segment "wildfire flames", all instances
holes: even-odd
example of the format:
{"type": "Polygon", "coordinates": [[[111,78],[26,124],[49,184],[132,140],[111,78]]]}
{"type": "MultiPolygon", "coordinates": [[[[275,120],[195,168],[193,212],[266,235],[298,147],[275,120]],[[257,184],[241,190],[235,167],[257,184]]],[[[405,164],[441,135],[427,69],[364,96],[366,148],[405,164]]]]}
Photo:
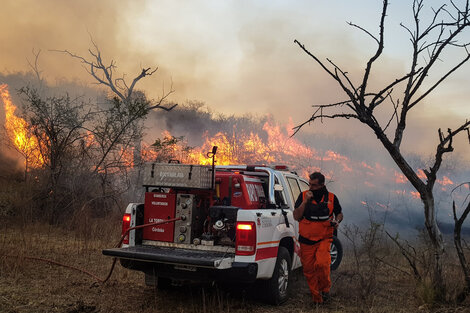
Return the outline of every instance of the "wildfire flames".
{"type": "Polygon", "coordinates": [[[2,100],[4,106],[5,116],[5,127],[7,135],[13,145],[25,158],[25,162],[28,167],[39,168],[45,163],[40,151],[37,138],[33,135],[33,130],[25,120],[15,115],[16,107],[12,102],[7,84],[2,84],[0,87],[0,97],[2,100]]]}
{"type": "MultiPolygon", "coordinates": [[[[295,138],[290,137],[292,124],[283,128],[271,121],[267,121],[262,128],[262,134],[251,131],[240,130],[234,126],[232,133],[221,132],[211,135],[207,131],[203,136],[203,144],[198,147],[191,147],[184,139],[178,140],[168,130],[162,133],[164,148],[143,143],[136,154],[136,147],[121,148],[119,162],[127,167],[134,167],[137,154],[142,162],[168,161],[168,159],[177,159],[183,163],[207,165],[211,164],[212,160],[208,154],[214,145],[218,147],[216,158],[216,165],[243,164],[277,164],[288,165],[291,169],[296,171],[303,177],[314,171],[322,170],[328,179],[334,179],[339,173],[354,177],[360,177],[362,186],[370,190],[377,190],[378,184],[373,183],[374,177],[383,177],[394,187],[391,192],[401,196],[406,195],[414,199],[419,199],[419,193],[398,186],[409,183],[404,175],[379,163],[369,164],[363,161],[355,161],[335,151],[330,150],[320,151],[307,146],[295,138]]],[[[5,127],[9,140],[24,157],[28,167],[40,168],[45,163],[40,151],[37,138],[31,126],[23,119],[15,115],[16,108],[12,102],[7,85],[3,84],[0,88],[0,96],[4,106],[5,116],[5,127]]],[[[87,131],[83,136],[86,147],[91,147],[97,144],[92,133],[87,131]]],[[[443,187],[454,184],[447,176],[436,182],[443,187]]],[[[420,169],[416,172],[421,179],[426,179],[424,172],[420,169]]]]}

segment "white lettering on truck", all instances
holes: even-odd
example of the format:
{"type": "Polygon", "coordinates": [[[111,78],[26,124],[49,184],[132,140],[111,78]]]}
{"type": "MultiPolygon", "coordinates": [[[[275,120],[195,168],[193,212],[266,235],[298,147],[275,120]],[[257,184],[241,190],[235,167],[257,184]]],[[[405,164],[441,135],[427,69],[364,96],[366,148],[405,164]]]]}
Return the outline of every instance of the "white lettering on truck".
{"type": "Polygon", "coordinates": [[[157,206],[168,206],[168,202],[160,202],[152,201],[151,204],[157,206]]]}
{"type": "Polygon", "coordinates": [[[155,218],[149,218],[148,221],[148,223],[153,223],[165,221],[163,219],[155,218]]]}
{"type": "Polygon", "coordinates": [[[184,173],[180,172],[160,172],[160,176],[161,180],[162,180],[167,177],[172,178],[184,178],[184,173]]]}

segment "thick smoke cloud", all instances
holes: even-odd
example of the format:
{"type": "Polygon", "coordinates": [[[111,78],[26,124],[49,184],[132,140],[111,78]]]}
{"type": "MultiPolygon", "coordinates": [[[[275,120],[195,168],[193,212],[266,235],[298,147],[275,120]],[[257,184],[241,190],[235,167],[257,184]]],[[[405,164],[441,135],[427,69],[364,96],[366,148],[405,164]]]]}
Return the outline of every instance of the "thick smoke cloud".
{"type": "MultiPolygon", "coordinates": [[[[374,50],[374,43],[362,33],[349,28],[345,22],[351,20],[372,31],[377,29],[380,2],[338,7],[331,3],[317,1],[293,2],[287,7],[280,2],[273,3],[234,1],[221,2],[205,1],[192,2],[158,1],[83,1],[75,2],[54,0],[38,1],[27,0],[3,2],[0,12],[0,38],[2,45],[0,60],[0,83],[8,83],[13,97],[15,88],[23,87],[29,80],[25,75],[13,73],[28,70],[27,60],[35,61],[31,49],[41,50],[39,67],[48,82],[87,95],[86,87],[92,80],[78,61],[49,49],[66,49],[87,57],[91,34],[109,64],[112,58],[118,64],[116,78],[127,72],[126,78],[136,77],[142,67],[159,66],[158,72],[138,84],[151,98],[157,98],[173,84],[174,93],[169,100],[184,104],[187,100],[204,102],[215,114],[200,110],[182,109],[167,113],[159,112],[147,120],[147,139],[150,143],[161,130],[167,129],[176,135],[185,135],[193,146],[200,144],[204,132],[214,133],[218,131],[232,133],[235,123],[238,129],[252,130],[267,138],[262,129],[267,113],[284,125],[291,116],[294,125],[304,121],[312,112],[311,105],[328,103],[343,100],[341,91],[319,67],[292,42],[297,38],[323,60],[329,58],[349,72],[353,80],[357,80],[363,71],[365,62],[374,50]],[[226,114],[224,118],[217,118],[218,113],[226,114]]],[[[402,150],[415,156],[414,169],[430,165],[425,161],[434,154],[438,138],[437,129],[454,128],[468,117],[468,91],[461,87],[468,83],[465,69],[430,96],[425,104],[427,109],[411,113],[402,150]]],[[[296,137],[301,142],[320,151],[333,150],[354,160],[372,165],[378,162],[389,169],[397,169],[370,130],[355,121],[334,120],[305,127],[296,137]]],[[[315,165],[336,174],[330,186],[342,194],[351,213],[348,218],[359,221],[366,216],[367,208],[360,205],[363,200],[373,204],[393,202],[393,209],[404,214],[390,214],[389,221],[399,225],[407,219],[422,225],[419,200],[404,200],[391,192],[396,188],[379,180],[374,182],[375,188],[356,185],[361,176],[348,176],[337,164],[318,161],[315,165]]],[[[406,33],[399,26],[401,12],[409,12],[404,4],[391,5],[387,35],[385,59],[377,65],[377,74],[371,78],[372,88],[394,80],[395,74],[405,74],[409,62],[401,53],[408,41],[406,33]]],[[[456,150],[448,163],[455,163],[455,183],[468,179],[468,174],[470,147],[463,136],[455,141],[456,150]]],[[[439,204],[443,208],[450,208],[448,197],[439,204]]],[[[448,212],[441,210],[438,216],[449,219],[448,212]]],[[[386,121],[390,112],[384,112],[381,118],[386,121]]]]}
{"type": "MultiPolygon", "coordinates": [[[[3,43],[0,70],[13,72],[28,69],[26,58],[33,62],[32,49],[41,49],[40,68],[51,83],[61,79],[92,81],[78,61],[49,49],[67,49],[85,57],[91,44],[89,34],[99,46],[106,61],[116,60],[118,66],[115,78],[126,72],[126,78],[134,78],[139,72],[141,67],[158,66],[158,71],[139,85],[152,98],[157,98],[173,84],[174,93],[170,100],[180,103],[190,100],[202,101],[216,111],[228,114],[272,114],[276,119],[286,123],[291,116],[295,125],[303,121],[313,112],[310,106],[343,100],[342,92],[327,74],[292,42],[297,38],[324,61],[328,57],[350,74],[353,81],[357,81],[375,48],[374,42],[363,33],[346,25],[345,21],[351,20],[376,33],[381,3],[364,2],[353,6],[307,1],[296,1],[287,6],[280,2],[262,3],[231,1],[216,4],[212,1],[185,2],[163,1],[120,1],[119,5],[109,0],[97,2],[90,1],[68,2],[49,0],[40,2],[23,0],[3,3],[0,13],[0,39],[3,43]]],[[[457,73],[454,79],[431,95],[424,110],[412,114],[403,148],[407,152],[432,154],[437,138],[437,128],[453,128],[464,120],[470,112],[462,104],[468,96],[464,88],[459,88],[466,80],[465,74],[457,73]]],[[[371,77],[371,87],[380,86],[395,80],[395,74],[405,74],[410,63],[406,56],[408,42],[407,33],[399,26],[399,22],[407,22],[409,8],[402,3],[390,7],[386,36],[386,48],[384,59],[375,66],[376,74],[371,77]]],[[[350,135],[375,143],[374,135],[368,129],[353,121],[328,121],[328,123],[307,128],[305,132],[332,135],[350,135]]],[[[470,155],[469,145],[462,145],[466,148],[455,151],[463,155],[470,155]]],[[[449,63],[454,60],[451,55],[442,60],[449,63]]],[[[382,120],[387,121],[390,112],[384,112],[382,120]]],[[[465,141],[458,139],[459,145],[465,141]]]]}

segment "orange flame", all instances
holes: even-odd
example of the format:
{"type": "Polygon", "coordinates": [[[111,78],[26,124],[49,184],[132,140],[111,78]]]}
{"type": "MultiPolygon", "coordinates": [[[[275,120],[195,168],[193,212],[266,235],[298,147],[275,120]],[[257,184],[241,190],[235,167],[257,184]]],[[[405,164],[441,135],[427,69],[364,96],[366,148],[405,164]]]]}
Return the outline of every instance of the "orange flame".
{"type": "MultiPolygon", "coordinates": [[[[297,170],[301,176],[306,177],[314,171],[322,170],[321,166],[339,164],[344,172],[352,172],[355,167],[349,158],[331,150],[321,153],[305,145],[295,138],[289,136],[289,126],[285,129],[268,121],[263,126],[263,130],[267,136],[238,129],[234,126],[232,133],[219,132],[210,137],[207,131],[203,136],[204,141],[201,146],[185,150],[180,143],[172,146],[175,157],[184,163],[207,165],[211,164],[212,160],[208,154],[213,146],[217,146],[216,164],[221,165],[254,164],[263,164],[270,165],[274,164],[287,165],[293,170],[297,170]]],[[[152,151],[152,147],[142,148],[142,160],[147,161],[155,161],[161,152],[152,151]],[[150,158],[144,157],[144,154],[149,154],[150,158]]],[[[173,137],[167,130],[162,133],[164,139],[173,137]]],[[[325,176],[330,178],[334,176],[333,171],[325,172],[325,176]]]]}
{"type": "Polygon", "coordinates": [[[23,119],[15,115],[16,107],[12,102],[7,84],[2,84],[0,87],[0,97],[4,105],[5,117],[5,126],[8,137],[17,150],[25,157],[25,163],[28,167],[39,168],[44,164],[44,159],[40,152],[38,141],[34,135],[31,126],[23,119]]]}
{"type": "Polygon", "coordinates": [[[422,169],[418,169],[417,174],[417,176],[421,179],[426,179],[427,177],[422,169]]]}
{"type": "Polygon", "coordinates": [[[441,180],[437,180],[437,182],[443,186],[449,185],[453,185],[454,184],[452,180],[450,180],[447,176],[443,176],[443,179],[441,180]]]}
{"type": "Polygon", "coordinates": [[[410,192],[411,196],[415,199],[420,199],[420,195],[419,192],[411,191],[410,192]]]}
{"type": "Polygon", "coordinates": [[[120,156],[120,163],[127,167],[134,167],[134,149],[133,147],[125,149],[121,147],[120,156]]]}
{"type": "Polygon", "coordinates": [[[95,140],[95,136],[94,135],[91,131],[87,130],[85,135],[84,140],[86,147],[90,147],[96,144],[95,140]]]}
{"type": "Polygon", "coordinates": [[[401,173],[395,171],[394,176],[395,174],[395,182],[398,184],[404,184],[408,182],[408,179],[401,173]]]}

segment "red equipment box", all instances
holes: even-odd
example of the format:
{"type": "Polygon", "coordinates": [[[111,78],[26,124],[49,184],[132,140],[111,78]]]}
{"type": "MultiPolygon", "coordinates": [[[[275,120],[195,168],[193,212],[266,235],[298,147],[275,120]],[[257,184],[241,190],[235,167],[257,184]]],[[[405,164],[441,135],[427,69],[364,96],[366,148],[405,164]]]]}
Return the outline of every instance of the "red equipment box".
{"type": "MultiPolygon", "coordinates": [[[[155,192],[148,192],[145,194],[144,221],[145,224],[152,223],[174,218],[175,217],[176,199],[176,194],[172,194],[155,192]]],[[[143,230],[143,239],[148,240],[171,242],[174,242],[174,223],[169,223],[146,227],[143,230]]]]}

